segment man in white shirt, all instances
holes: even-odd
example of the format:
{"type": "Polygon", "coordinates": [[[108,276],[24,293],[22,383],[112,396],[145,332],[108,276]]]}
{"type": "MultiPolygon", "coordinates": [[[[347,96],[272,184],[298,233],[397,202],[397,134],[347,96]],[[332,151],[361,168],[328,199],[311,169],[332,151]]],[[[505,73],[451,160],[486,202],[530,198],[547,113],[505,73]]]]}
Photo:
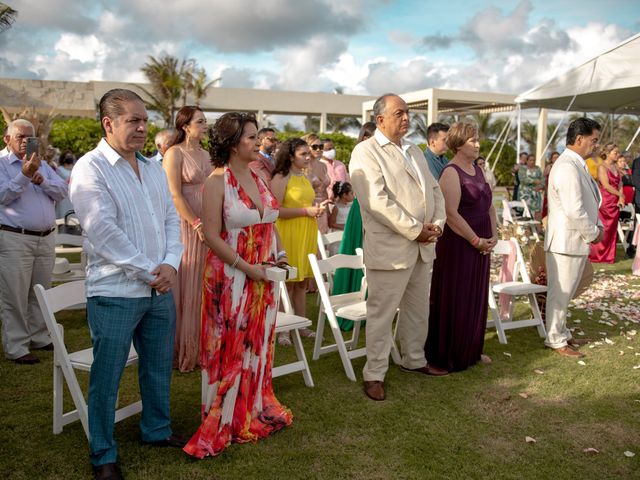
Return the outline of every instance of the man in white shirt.
{"type": "Polygon", "coordinates": [[[595,120],[584,117],[572,122],[568,127],[566,143],[567,147],[554,164],[550,172],[548,186],[548,223],[545,241],[548,292],[547,296],[546,311],[547,336],[544,344],[560,355],[570,357],[584,356],[573,348],[588,342],[586,339],[573,339],[566,325],[566,317],[569,304],[580,282],[590,251],[590,244],[601,241],[604,230],[598,215],[601,198],[598,187],[588,171],[585,159],[590,157],[598,145],[600,126],[595,120]]]}
{"type": "Polygon", "coordinates": [[[158,446],[184,447],[185,440],[173,434],[170,426],[169,397],[175,329],[175,307],[170,288],[175,278],[182,253],[179,222],[161,164],[145,159],[139,152],[146,140],[148,116],[143,102],[137,94],[128,90],[116,89],[105,93],[99,104],[101,122],[105,135],[96,148],[81,158],[74,167],[71,179],[70,196],[86,236],[85,247],[88,259],[87,272],[87,309],[92,338],[94,360],[90,375],[88,409],[91,458],[96,478],[122,478],[117,463],[117,451],[113,433],[118,387],[132,341],[139,356],[139,379],[143,408],[140,423],[142,442],[158,446]]]}

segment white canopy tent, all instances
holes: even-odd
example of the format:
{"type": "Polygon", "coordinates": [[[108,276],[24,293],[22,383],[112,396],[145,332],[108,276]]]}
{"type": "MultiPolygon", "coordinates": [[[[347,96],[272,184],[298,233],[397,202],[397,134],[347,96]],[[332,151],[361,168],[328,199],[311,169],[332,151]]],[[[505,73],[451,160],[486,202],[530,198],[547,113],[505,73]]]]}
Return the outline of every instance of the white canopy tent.
{"type": "Polygon", "coordinates": [[[534,88],[518,96],[515,101],[521,108],[541,108],[538,124],[537,158],[541,162],[546,142],[546,129],[547,109],[584,112],[595,112],[640,115],[640,32],[606,52],[550,81],[534,88]]]}

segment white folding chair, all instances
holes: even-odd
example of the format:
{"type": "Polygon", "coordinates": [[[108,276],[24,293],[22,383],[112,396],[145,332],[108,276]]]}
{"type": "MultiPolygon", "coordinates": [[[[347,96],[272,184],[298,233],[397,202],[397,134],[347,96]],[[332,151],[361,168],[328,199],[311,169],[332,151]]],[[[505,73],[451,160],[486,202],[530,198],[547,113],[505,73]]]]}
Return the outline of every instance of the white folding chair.
{"type": "Polygon", "coordinates": [[[487,327],[495,326],[500,343],[507,344],[505,330],[535,326],[541,338],[546,338],[546,332],[535,294],[547,292],[547,286],[534,284],[530,280],[520,247],[514,238],[508,241],[498,240],[497,244],[493,251],[493,255],[510,256],[511,248],[515,248],[516,256],[513,272],[513,281],[498,283],[489,282],[489,309],[492,320],[487,322],[487,327]],[[532,312],[532,318],[523,320],[513,320],[513,310],[515,297],[526,296],[532,312]],[[499,305],[499,294],[509,294],[508,317],[504,319],[500,316],[499,305]]]}
{"type": "Polygon", "coordinates": [[[625,251],[626,251],[629,245],[627,239],[629,232],[633,232],[634,224],[634,220],[636,215],[634,205],[632,204],[627,204],[623,209],[622,207],[621,212],[628,212],[631,216],[627,219],[620,219],[617,226],[617,231],[618,237],[625,251]]]}
{"type": "Polygon", "coordinates": [[[292,341],[298,361],[282,365],[273,368],[272,373],[273,378],[295,372],[302,371],[305,384],[309,387],[313,387],[314,385],[309,366],[304,350],[299,331],[299,329],[311,327],[312,323],[311,320],[294,314],[293,308],[287,290],[284,280],[277,283],[280,293],[280,297],[284,312],[278,311],[276,319],[276,324],[275,331],[276,335],[281,332],[291,332],[292,341]]]}
{"type": "Polygon", "coordinates": [[[82,253],[83,249],[84,236],[78,235],[72,235],[63,233],[59,233],[55,232],[55,251],[56,255],[66,254],[73,253],[82,253]]]}
{"type": "Polygon", "coordinates": [[[512,201],[502,200],[503,208],[502,213],[503,225],[507,226],[510,224],[515,224],[529,229],[532,234],[532,238],[539,242],[540,239],[536,227],[542,223],[534,219],[525,201],[512,201]],[[519,208],[523,210],[522,216],[517,216],[514,210],[515,208],[519,208]]]}
{"type": "Polygon", "coordinates": [[[347,377],[356,382],[355,372],[351,363],[351,359],[366,355],[366,348],[354,349],[357,345],[359,337],[361,321],[366,319],[366,306],[365,293],[362,289],[356,292],[336,295],[331,295],[323,279],[325,275],[332,275],[339,268],[364,269],[363,256],[338,254],[323,260],[318,260],[314,254],[308,254],[314,276],[317,283],[322,305],[320,309],[313,355],[315,361],[323,354],[335,351],[339,352],[347,377]],[[337,322],[337,316],[353,321],[354,325],[351,339],[345,342],[337,322]],[[322,346],[325,320],[327,320],[334,337],[335,343],[322,346]]]}
{"type": "Polygon", "coordinates": [[[323,234],[318,230],[317,238],[318,248],[322,260],[328,259],[327,258],[332,255],[331,248],[338,244],[338,249],[344,233],[342,230],[336,230],[323,234]]]}
{"type": "MultiPolygon", "coordinates": [[[[89,438],[87,404],[79,384],[74,370],[90,371],[93,361],[93,352],[92,348],[69,353],[64,343],[64,331],[62,325],[58,324],[55,318],[55,313],[73,306],[86,302],[84,281],[77,281],[68,283],[46,290],[39,283],[33,287],[54,346],[53,387],[53,434],[60,434],[64,426],[75,421],[80,420],[88,440],[89,438]],[[63,409],[63,393],[64,389],[63,378],[67,385],[76,409],[65,413],[63,409]]],[[[118,422],[137,413],[141,412],[142,408],[141,400],[116,410],[115,421],[118,422]]],[[[133,346],[131,346],[128,358],[125,366],[128,367],[138,363],[138,356],[133,346]]]]}

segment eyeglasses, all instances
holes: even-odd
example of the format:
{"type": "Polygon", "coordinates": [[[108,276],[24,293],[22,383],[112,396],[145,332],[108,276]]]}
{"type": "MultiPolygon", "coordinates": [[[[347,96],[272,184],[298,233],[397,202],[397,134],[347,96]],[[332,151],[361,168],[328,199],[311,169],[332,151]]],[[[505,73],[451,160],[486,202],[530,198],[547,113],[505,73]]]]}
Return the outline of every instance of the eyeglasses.
{"type": "Polygon", "coordinates": [[[315,151],[318,150],[322,150],[323,146],[320,144],[314,144],[310,146],[311,149],[315,151]]]}

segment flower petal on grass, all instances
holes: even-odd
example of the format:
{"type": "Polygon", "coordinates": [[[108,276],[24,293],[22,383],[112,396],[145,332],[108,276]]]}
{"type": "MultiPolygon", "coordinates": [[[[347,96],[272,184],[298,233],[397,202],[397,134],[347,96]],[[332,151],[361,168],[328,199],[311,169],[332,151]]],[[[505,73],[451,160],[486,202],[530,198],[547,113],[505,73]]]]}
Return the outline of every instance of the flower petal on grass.
{"type": "Polygon", "coordinates": [[[544,373],[544,371],[540,369],[534,369],[534,373],[538,374],[539,375],[543,375],[544,373]]]}
{"type": "Polygon", "coordinates": [[[630,451],[625,451],[624,454],[625,456],[630,458],[635,456],[635,453],[630,451]]]}
{"type": "Polygon", "coordinates": [[[577,363],[580,365],[585,366],[586,364],[583,360],[579,360],[577,363]]]}
{"type": "Polygon", "coordinates": [[[599,452],[600,451],[595,448],[590,447],[588,448],[583,449],[583,453],[594,454],[598,454],[599,452]]]}
{"type": "Polygon", "coordinates": [[[521,398],[526,399],[530,398],[529,397],[529,395],[525,392],[521,392],[518,394],[521,398]]]}
{"type": "MultiPolygon", "coordinates": [[[[537,442],[535,438],[528,436],[526,436],[525,439],[526,443],[535,443],[537,442]]],[[[626,451],[625,454],[625,455],[629,456],[626,451]]],[[[629,453],[631,453],[630,451],[629,453]]],[[[633,457],[633,454],[632,455],[633,457]]]]}

